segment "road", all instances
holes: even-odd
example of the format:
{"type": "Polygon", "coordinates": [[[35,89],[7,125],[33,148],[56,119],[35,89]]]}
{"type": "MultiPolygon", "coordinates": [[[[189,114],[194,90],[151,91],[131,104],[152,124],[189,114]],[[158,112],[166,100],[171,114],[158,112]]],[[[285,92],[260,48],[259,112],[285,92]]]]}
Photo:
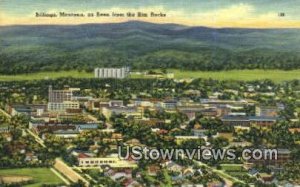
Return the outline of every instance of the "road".
{"type": "Polygon", "coordinates": [[[33,133],[30,129],[26,129],[26,130],[29,134],[35,138],[36,142],[40,144],[42,147],[46,148],[46,144],[45,146],[44,142],[40,137],[33,133]]]}
{"type": "Polygon", "coordinates": [[[64,181],[65,184],[70,185],[71,183],[66,179],[58,172],[53,168],[50,168],[51,171],[56,175],[63,181],[64,181]]]}
{"type": "Polygon", "coordinates": [[[11,118],[11,115],[7,113],[7,112],[2,109],[0,109],[0,112],[4,114],[6,117],[11,118]]]}
{"type": "Polygon", "coordinates": [[[89,182],[79,174],[76,172],[70,167],[59,158],[56,158],[55,161],[54,168],[59,171],[59,172],[64,174],[70,181],[75,182],[79,181],[80,180],[84,182],[85,184],[85,186],[89,186],[89,182]]]}
{"type": "MultiPolygon", "coordinates": [[[[31,135],[35,140],[35,141],[43,147],[46,148],[46,145],[45,145],[43,140],[38,136],[35,134],[29,129],[25,129],[27,133],[31,135]]],[[[53,168],[50,168],[51,171],[55,174],[63,181],[64,181],[65,184],[70,185],[70,182],[65,178],[58,172],[53,168]]],[[[1,114],[2,113],[9,118],[13,117],[5,111],[1,109],[0,110],[1,114]]],[[[86,180],[83,179],[82,181],[87,182],[86,184],[89,184],[86,180]]],[[[63,164],[60,164],[60,166],[63,166],[63,164]]],[[[80,179],[83,177],[79,176],[81,177],[80,179]]]]}

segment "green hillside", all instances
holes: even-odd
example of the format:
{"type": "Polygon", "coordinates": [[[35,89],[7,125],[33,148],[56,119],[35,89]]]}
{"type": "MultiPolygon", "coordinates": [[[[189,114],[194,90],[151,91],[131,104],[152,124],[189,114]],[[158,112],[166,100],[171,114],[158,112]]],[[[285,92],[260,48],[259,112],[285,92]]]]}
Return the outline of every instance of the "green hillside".
{"type": "Polygon", "coordinates": [[[219,29],[200,27],[189,27],[171,24],[155,24],[143,22],[125,22],[127,23],[104,24],[92,24],[69,26],[60,25],[10,26],[0,26],[0,74],[14,74],[47,71],[57,71],[82,70],[91,71],[96,67],[112,67],[128,65],[135,69],[164,68],[172,68],[190,70],[211,70],[250,69],[283,69],[288,70],[300,68],[300,29],[219,29]]]}

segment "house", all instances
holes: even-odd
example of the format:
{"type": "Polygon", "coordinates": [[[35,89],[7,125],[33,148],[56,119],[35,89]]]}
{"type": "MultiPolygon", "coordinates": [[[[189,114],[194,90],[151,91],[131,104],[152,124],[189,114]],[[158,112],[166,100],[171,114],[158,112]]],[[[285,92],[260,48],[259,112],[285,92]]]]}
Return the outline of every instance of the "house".
{"type": "Polygon", "coordinates": [[[122,184],[123,186],[128,187],[141,187],[144,185],[142,185],[137,181],[130,178],[131,179],[128,178],[126,179],[122,182],[122,184]]]}
{"type": "Polygon", "coordinates": [[[110,176],[111,179],[115,181],[120,180],[122,178],[132,178],[131,174],[130,174],[126,172],[121,171],[119,172],[112,173],[114,174],[110,176]]]}
{"type": "Polygon", "coordinates": [[[153,164],[149,166],[148,166],[147,170],[148,172],[147,173],[151,176],[156,176],[157,174],[161,169],[158,165],[153,164]]]}
{"type": "Polygon", "coordinates": [[[109,138],[103,138],[103,141],[106,142],[107,142],[122,141],[123,139],[123,137],[121,133],[112,133],[111,137],[109,138]]]}
{"type": "Polygon", "coordinates": [[[291,134],[300,133],[300,128],[289,128],[289,132],[293,133],[291,134]]]}
{"type": "Polygon", "coordinates": [[[142,146],[143,144],[142,145],[138,139],[131,139],[127,141],[126,140],[125,145],[134,146],[142,146]]]}
{"type": "Polygon", "coordinates": [[[259,172],[257,169],[253,168],[251,168],[248,172],[249,175],[254,177],[258,177],[256,176],[260,173],[259,172]]]}
{"type": "Polygon", "coordinates": [[[187,168],[183,170],[182,175],[184,178],[190,177],[194,176],[195,172],[196,171],[192,168],[187,168]]]}
{"type": "Polygon", "coordinates": [[[33,153],[26,153],[25,157],[25,161],[28,162],[35,162],[39,161],[37,156],[33,153]]]}
{"type": "Polygon", "coordinates": [[[7,140],[5,141],[11,142],[13,138],[11,133],[7,132],[3,132],[2,134],[1,132],[1,136],[7,140]]]}
{"type": "Polygon", "coordinates": [[[166,168],[166,169],[170,171],[177,172],[181,173],[181,172],[183,168],[183,167],[179,165],[172,161],[167,161],[163,163],[162,162],[162,166],[166,168]]]}
{"type": "Polygon", "coordinates": [[[263,173],[259,173],[257,176],[258,180],[260,180],[262,182],[266,184],[271,184],[275,182],[274,180],[275,178],[273,174],[263,173]]]}
{"type": "Polygon", "coordinates": [[[172,163],[168,165],[167,166],[167,170],[175,172],[181,172],[182,168],[183,167],[179,165],[173,162],[174,163],[172,163]]]}

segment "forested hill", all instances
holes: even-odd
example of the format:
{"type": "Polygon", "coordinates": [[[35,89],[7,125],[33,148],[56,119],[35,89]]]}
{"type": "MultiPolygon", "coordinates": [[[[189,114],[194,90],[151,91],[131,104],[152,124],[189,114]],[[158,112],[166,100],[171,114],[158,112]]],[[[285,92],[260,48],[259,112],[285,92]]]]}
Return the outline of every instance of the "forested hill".
{"type": "Polygon", "coordinates": [[[202,27],[190,27],[172,24],[157,24],[142,22],[125,22],[127,23],[104,24],[90,24],[71,26],[46,25],[30,26],[0,26],[0,73],[9,74],[53,70],[60,70],[78,69],[91,70],[97,66],[114,66],[129,65],[133,68],[138,69],[161,68],[173,68],[207,70],[238,69],[296,69],[300,68],[300,29],[234,29],[230,28],[222,29],[217,29],[202,27]]]}

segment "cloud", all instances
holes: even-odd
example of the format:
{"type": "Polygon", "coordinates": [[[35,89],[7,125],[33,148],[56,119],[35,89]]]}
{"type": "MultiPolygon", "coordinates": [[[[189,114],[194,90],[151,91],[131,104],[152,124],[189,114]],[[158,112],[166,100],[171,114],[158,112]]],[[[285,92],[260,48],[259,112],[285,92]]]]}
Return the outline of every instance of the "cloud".
{"type": "Polygon", "coordinates": [[[259,28],[271,28],[269,27],[276,28],[300,28],[300,21],[296,20],[292,20],[287,18],[281,17],[278,16],[278,12],[274,12],[270,11],[265,13],[261,13],[259,14],[255,7],[250,4],[241,3],[239,4],[230,6],[210,11],[200,13],[196,13],[193,17],[198,18],[193,20],[185,18],[186,23],[190,25],[202,25],[212,27],[236,27],[259,28]]]}
{"type": "Polygon", "coordinates": [[[250,16],[254,11],[255,10],[254,7],[248,4],[240,4],[236,5],[233,5],[225,8],[214,10],[210,12],[205,13],[198,15],[201,17],[208,18],[212,18],[216,20],[230,20],[232,21],[237,20],[244,19],[250,16]]]}
{"type": "Polygon", "coordinates": [[[2,14],[0,14],[0,25],[29,24],[71,24],[94,23],[107,23],[122,22],[132,20],[137,20],[158,23],[175,23],[194,26],[223,27],[253,27],[260,28],[279,27],[286,27],[300,28],[300,23],[298,20],[294,20],[282,17],[278,17],[278,13],[272,11],[258,14],[257,8],[247,2],[233,5],[212,10],[208,10],[203,12],[189,12],[183,9],[175,10],[169,9],[161,5],[159,6],[154,6],[135,8],[124,8],[116,6],[106,9],[91,9],[88,11],[84,11],[68,9],[50,9],[45,12],[52,13],[66,12],[69,13],[82,13],[86,14],[91,12],[95,13],[96,12],[107,13],[111,14],[112,12],[121,13],[134,12],[132,13],[143,12],[148,13],[152,12],[159,13],[165,13],[167,17],[135,17],[131,18],[125,17],[90,17],[76,18],[72,17],[66,18],[59,17],[55,18],[35,18],[35,12],[42,12],[39,10],[35,10],[30,14],[20,17],[2,14]]]}

